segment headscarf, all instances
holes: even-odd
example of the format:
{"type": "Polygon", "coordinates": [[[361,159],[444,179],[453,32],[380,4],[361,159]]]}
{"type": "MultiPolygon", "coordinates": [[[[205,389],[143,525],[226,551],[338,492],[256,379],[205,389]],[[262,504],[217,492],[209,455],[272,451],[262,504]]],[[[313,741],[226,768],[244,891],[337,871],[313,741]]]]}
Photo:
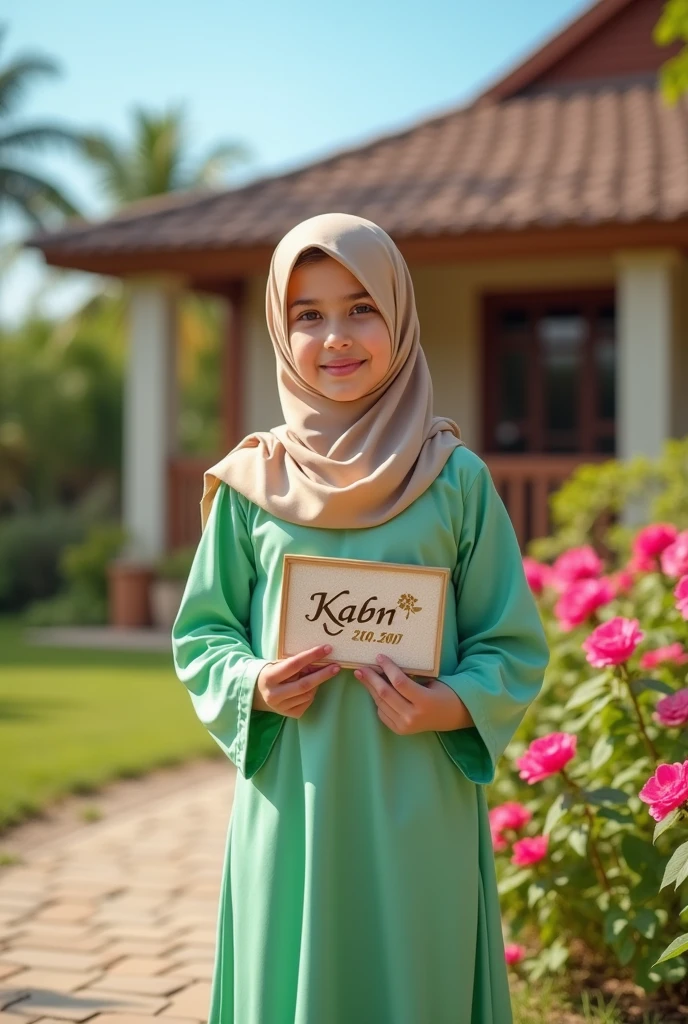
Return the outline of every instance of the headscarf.
{"type": "Polygon", "coordinates": [[[451,419],[433,416],[433,386],[420,339],[420,330],[411,277],[405,261],[393,240],[380,226],[364,218],[343,213],[331,213],[314,216],[296,225],[282,238],[272,254],[266,292],[266,318],[277,361],[278,392],[286,423],[250,434],[205,473],[200,515],[204,529],[216,490],[222,480],[274,516],[295,524],[333,529],[373,527],[394,518],[424,492],[441,471],[454,448],[464,444],[457,424],[451,419]],[[370,391],[353,401],[337,401],[312,388],[298,373],[289,343],[287,288],[292,269],[302,250],[316,246],[348,268],[370,295],[387,324],[391,341],[391,362],[384,376],[370,391]]]}

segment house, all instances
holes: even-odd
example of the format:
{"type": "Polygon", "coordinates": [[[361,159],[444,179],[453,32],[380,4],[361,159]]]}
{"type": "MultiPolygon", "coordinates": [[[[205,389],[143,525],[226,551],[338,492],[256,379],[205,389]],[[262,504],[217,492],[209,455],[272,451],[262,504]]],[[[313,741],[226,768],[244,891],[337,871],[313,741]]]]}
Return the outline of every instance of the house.
{"type": "Polygon", "coordinates": [[[143,559],[199,537],[202,471],[249,432],[282,423],[272,348],[265,322],[265,285],[274,244],[297,222],[323,211],[345,211],[373,219],[393,235],[411,268],[425,349],[434,382],[435,412],[455,418],[468,445],[486,459],[522,542],[548,531],[547,496],[583,461],[658,453],[665,438],[688,434],[688,103],[667,106],[657,88],[657,70],[672,52],[651,41],[663,0],[601,0],[512,71],[466,105],[293,170],[220,193],[184,193],[142,201],[99,223],[71,222],[61,231],[33,236],[26,244],[41,248],[48,264],[126,278],[131,285],[130,340],[125,421],[124,520],[143,559]],[[201,460],[178,458],[174,444],[175,301],[185,288],[222,295],[227,303],[223,396],[224,449],[201,460]]]}

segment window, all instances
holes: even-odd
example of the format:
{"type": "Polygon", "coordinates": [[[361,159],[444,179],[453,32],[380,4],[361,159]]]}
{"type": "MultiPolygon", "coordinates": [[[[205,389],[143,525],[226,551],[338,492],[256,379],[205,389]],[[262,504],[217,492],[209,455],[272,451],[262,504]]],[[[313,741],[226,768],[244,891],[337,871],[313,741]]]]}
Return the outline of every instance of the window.
{"type": "Polygon", "coordinates": [[[486,296],[484,310],[484,451],[489,452],[516,453],[615,453],[615,312],[613,292],[601,291],[486,296]]]}

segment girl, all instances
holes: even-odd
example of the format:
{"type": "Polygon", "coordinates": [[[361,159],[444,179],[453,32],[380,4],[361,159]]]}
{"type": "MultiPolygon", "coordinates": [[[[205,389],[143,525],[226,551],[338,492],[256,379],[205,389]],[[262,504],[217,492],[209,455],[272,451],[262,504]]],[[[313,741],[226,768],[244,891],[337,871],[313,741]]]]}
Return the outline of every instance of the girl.
{"type": "Polygon", "coordinates": [[[223,870],[209,1024],[512,1024],[511,1010],[485,789],[504,750],[541,686],[549,654],[512,525],[484,462],[466,447],[453,420],[433,416],[431,380],[420,340],[412,283],[406,263],[391,238],[376,223],[336,212],[307,219],[287,233],[272,254],[265,311],[275,353],[284,424],[249,436],[205,474],[201,508],[203,531],[172,633],[175,668],[202,723],[238,769],[223,870]],[[326,645],[275,661],[282,559],[285,552],[450,568],[439,677],[421,685],[387,657],[355,671],[328,662],[326,645]]]}

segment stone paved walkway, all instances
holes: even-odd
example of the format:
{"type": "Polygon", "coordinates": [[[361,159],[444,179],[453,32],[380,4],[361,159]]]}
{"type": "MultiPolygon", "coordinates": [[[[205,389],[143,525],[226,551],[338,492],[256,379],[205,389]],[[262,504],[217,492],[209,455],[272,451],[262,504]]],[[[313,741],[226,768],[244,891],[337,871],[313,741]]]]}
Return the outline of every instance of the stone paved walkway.
{"type": "Polygon", "coordinates": [[[234,782],[230,763],[217,777],[188,787],[138,810],[81,828],[72,835],[25,854],[21,865],[0,869],[0,1024],[59,1024],[90,1021],[100,1024],[150,1024],[153,1016],[169,1024],[197,1024],[207,1019],[221,869],[234,782]]]}

